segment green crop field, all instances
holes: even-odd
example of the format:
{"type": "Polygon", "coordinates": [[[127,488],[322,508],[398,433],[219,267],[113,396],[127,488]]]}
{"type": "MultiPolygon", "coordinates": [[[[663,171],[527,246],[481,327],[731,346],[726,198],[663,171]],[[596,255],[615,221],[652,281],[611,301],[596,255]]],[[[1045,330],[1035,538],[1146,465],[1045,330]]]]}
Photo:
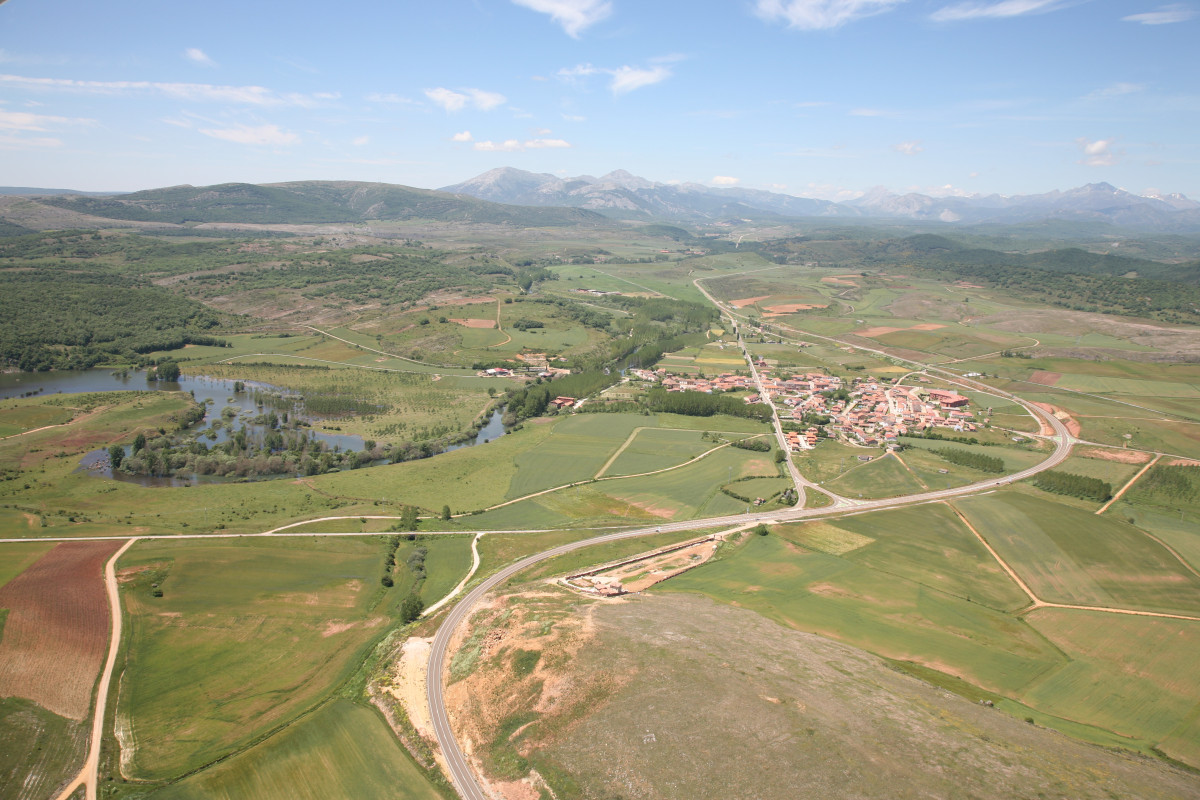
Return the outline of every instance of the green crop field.
{"type": "Polygon", "coordinates": [[[942,504],[927,504],[919,507],[900,509],[859,517],[851,516],[824,524],[874,541],[843,554],[846,559],[884,574],[894,575],[948,594],[1003,611],[1015,611],[1027,605],[1028,599],[977,539],[948,507],[942,504]]]}
{"type": "Polygon", "coordinates": [[[611,476],[639,474],[678,465],[718,446],[718,442],[701,440],[701,432],[666,428],[647,428],[638,431],[633,439],[603,474],[611,476]]]}
{"type": "Polygon", "coordinates": [[[750,536],[745,546],[725,558],[696,568],[661,585],[667,591],[690,591],[753,610],[794,629],[818,633],[894,659],[921,663],[998,693],[1010,695],[1065,659],[1053,646],[1022,621],[978,603],[842,557],[811,551],[777,536],[750,536]]]}
{"type": "MultiPolygon", "coordinates": [[[[27,543],[8,543],[0,544],[0,588],[19,575],[29,566],[52,548],[55,544],[47,542],[29,542],[27,543]]],[[[0,633],[2,633],[2,626],[0,626],[0,633]]]]}
{"type": "Polygon", "coordinates": [[[376,711],[337,699],[301,719],[263,743],[217,765],[148,795],[155,800],[282,800],[389,797],[399,800],[442,800],[442,795],[430,784],[398,742],[376,711]]]}
{"type": "MultiPolygon", "coordinates": [[[[383,539],[318,538],[261,539],[139,543],[123,557],[124,603],[128,619],[127,652],[118,715],[128,719],[134,751],[127,761],[135,778],[170,779],[223,757],[312,706],[355,667],[368,645],[387,628],[389,596],[379,584],[383,560],[383,539]],[[152,597],[152,583],[157,583],[165,596],[152,597]]],[[[430,573],[438,559],[436,543],[430,543],[430,573]]]]}
{"type": "Polygon", "coordinates": [[[579,415],[556,421],[554,425],[553,434],[539,445],[516,459],[516,472],[506,496],[511,499],[549,488],[592,478],[607,460],[636,428],[646,424],[646,417],[630,414],[579,415]]]}
{"type": "Polygon", "coordinates": [[[1200,687],[1195,680],[1195,663],[1200,654],[1200,622],[1129,617],[1103,613],[1042,609],[1029,614],[1029,623],[1056,644],[1072,660],[1037,681],[1021,693],[1023,701],[1046,712],[1068,719],[1084,719],[1135,740],[1158,745],[1169,755],[1190,764],[1200,763],[1200,739],[1196,738],[1196,709],[1200,704],[1200,687]]]}
{"type": "Polygon", "coordinates": [[[1061,471],[1096,478],[1110,483],[1115,493],[1143,468],[1145,464],[1131,464],[1100,458],[1093,458],[1080,455],[1073,455],[1055,469],[1061,471]]]}
{"type": "Polygon", "coordinates": [[[56,787],[73,777],[86,757],[89,726],[57,715],[28,700],[16,697],[0,697],[0,796],[8,800],[33,800],[54,796],[56,787]]]}
{"type": "Polygon", "coordinates": [[[1181,614],[1200,614],[1200,578],[1190,572],[1162,546],[1126,522],[1057,503],[1048,498],[1033,496],[1016,490],[963,499],[955,503],[972,524],[1043,600],[1061,603],[1120,607],[1181,614]]]}
{"type": "Polygon", "coordinates": [[[897,458],[889,454],[880,455],[878,450],[868,451],[872,457],[871,462],[860,463],[833,480],[821,484],[829,490],[847,497],[869,499],[917,493],[925,489],[897,458]]]}

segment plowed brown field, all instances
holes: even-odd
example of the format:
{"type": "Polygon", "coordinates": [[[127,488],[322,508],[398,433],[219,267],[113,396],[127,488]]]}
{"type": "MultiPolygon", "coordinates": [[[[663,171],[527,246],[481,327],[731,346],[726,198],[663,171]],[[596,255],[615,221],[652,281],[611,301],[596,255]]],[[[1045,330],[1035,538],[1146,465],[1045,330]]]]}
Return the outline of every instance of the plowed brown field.
{"type": "Polygon", "coordinates": [[[102,665],[109,637],[110,617],[102,573],[107,560],[122,544],[115,540],[60,543],[0,590],[0,607],[9,609],[0,644],[0,695],[26,698],[54,713],[78,721],[87,717],[91,702],[91,692],[102,665]]]}

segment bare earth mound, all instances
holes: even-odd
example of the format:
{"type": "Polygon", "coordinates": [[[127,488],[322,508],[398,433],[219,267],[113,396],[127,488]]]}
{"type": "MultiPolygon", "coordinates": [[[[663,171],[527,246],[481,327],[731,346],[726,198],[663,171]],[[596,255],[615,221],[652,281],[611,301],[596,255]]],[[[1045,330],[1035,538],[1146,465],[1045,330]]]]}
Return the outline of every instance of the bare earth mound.
{"type": "Polygon", "coordinates": [[[122,544],[118,541],[60,543],[0,590],[0,607],[9,609],[0,644],[0,697],[23,697],[52,712],[76,721],[84,720],[91,705],[91,692],[101,668],[108,642],[110,619],[103,578],[104,564],[122,544]]]}
{"type": "MultiPolygon", "coordinates": [[[[1116,753],[1077,742],[918,681],[865,652],[781,626],[758,615],[691,595],[651,594],[618,601],[596,601],[553,623],[573,630],[559,659],[554,635],[537,637],[531,615],[514,614],[518,642],[492,628],[481,649],[479,671],[456,686],[455,718],[473,710],[472,750],[493,770],[505,772],[491,785],[507,798],[535,797],[544,778],[560,800],[574,797],[649,800],[672,798],[976,798],[1019,797],[1163,799],[1200,796],[1200,777],[1145,758],[1116,753]],[[531,671],[522,648],[547,647],[531,671]],[[518,775],[531,766],[535,769],[523,782],[518,775]]],[[[519,597],[507,600],[509,610],[525,606],[519,597]]],[[[548,621],[544,605],[535,616],[548,621]]]]}
{"type": "Polygon", "coordinates": [[[494,319],[456,318],[451,318],[449,321],[465,327],[472,328],[488,329],[497,327],[494,319]]]}

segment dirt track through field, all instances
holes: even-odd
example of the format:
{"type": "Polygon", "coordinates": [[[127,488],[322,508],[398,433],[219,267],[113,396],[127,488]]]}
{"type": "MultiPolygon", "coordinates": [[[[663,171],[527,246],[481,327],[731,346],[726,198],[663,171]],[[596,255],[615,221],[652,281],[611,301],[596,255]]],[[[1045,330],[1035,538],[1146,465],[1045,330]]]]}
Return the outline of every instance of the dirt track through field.
{"type": "Polygon", "coordinates": [[[1105,511],[1125,494],[1139,479],[1156,464],[1161,457],[1160,453],[1150,461],[1123,486],[1115,493],[1111,499],[1095,512],[1098,515],[1102,515],[1105,511]]]}
{"type": "Polygon", "coordinates": [[[55,800],[69,800],[81,784],[85,788],[85,800],[98,800],[98,766],[104,731],[105,709],[112,674],[121,644],[122,621],[118,586],[115,574],[116,561],[138,540],[133,538],[128,540],[113,554],[104,567],[104,582],[108,603],[111,629],[107,659],[96,690],[96,698],[88,757],[81,772],[58,796],[55,800]]]}
{"type": "MultiPolygon", "coordinates": [[[[1091,611],[1123,615],[1140,616],[1199,622],[1200,617],[1188,615],[1146,611],[1114,607],[1067,604],[1045,601],[1038,597],[1016,572],[995,550],[979,532],[953,504],[945,503],[989,552],[996,561],[1031,600],[1031,605],[1018,613],[1022,615],[1041,608],[1046,608],[1091,611]]],[[[1182,559],[1175,551],[1167,548],[1187,568],[1195,574],[1195,570],[1182,559]]],[[[1150,536],[1161,543],[1156,537],[1150,536]]]]}

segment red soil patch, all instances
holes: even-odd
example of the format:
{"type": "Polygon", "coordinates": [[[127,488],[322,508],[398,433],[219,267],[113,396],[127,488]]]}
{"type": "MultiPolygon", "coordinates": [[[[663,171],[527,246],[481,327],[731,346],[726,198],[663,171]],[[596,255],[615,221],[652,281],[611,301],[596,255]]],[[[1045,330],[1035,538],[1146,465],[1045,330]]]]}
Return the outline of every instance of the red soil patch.
{"type": "Polygon", "coordinates": [[[54,713],[82,722],[90,710],[92,689],[99,674],[108,644],[110,617],[103,577],[104,563],[121,547],[121,541],[85,541],[58,544],[22,573],[0,589],[0,608],[8,608],[0,649],[0,696],[23,696],[54,713]]]}
{"type": "Polygon", "coordinates": [[[1087,458],[1112,461],[1129,464],[1143,464],[1151,460],[1152,454],[1143,452],[1120,449],[1096,448],[1081,448],[1075,454],[1087,458]]]}
{"type": "Polygon", "coordinates": [[[782,304],[765,307],[764,310],[776,314],[785,314],[794,313],[803,310],[820,309],[829,307],[825,304],[816,304],[795,303],[791,304],[782,304]]]}
{"type": "MultiPolygon", "coordinates": [[[[1064,423],[1070,435],[1077,437],[1080,435],[1081,427],[1079,422],[1072,417],[1064,410],[1050,404],[1035,402],[1032,404],[1049,412],[1064,423]]],[[[1054,431],[1048,424],[1039,420],[1042,427],[1041,435],[1053,435],[1054,431]]]]}
{"type": "Polygon", "coordinates": [[[1200,467],[1200,461],[1197,461],[1189,459],[1184,459],[1173,459],[1166,464],[1172,466],[1200,467]]]}
{"type": "Polygon", "coordinates": [[[893,333],[913,330],[918,331],[930,331],[945,328],[945,325],[934,323],[922,323],[908,328],[879,326],[852,332],[853,334],[868,337],[875,337],[893,333]]]}
{"type": "Polygon", "coordinates": [[[771,296],[761,296],[729,301],[731,305],[736,308],[742,308],[746,306],[752,305],[762,300],[768,299],[771,296]]]}
{"type": "Polygon", "coordinates": [[[1029,381],[1035,383],[1048,386],[1055,386],[1062,376],[1061,373],[1039,370],[1030,375],[1029,381]]]}
{"type": "Polygon", "coordinates": [[[858,284],[851,280],[845,280],[849,278],[857,277],[850,275],[846,275],[844,276],[829,276],[821,278],[821,282],[835,285],[848,286],[857,286],[858,284]]]}
{"type": "Polygon", "coordinates": [[[473,319],[451,318],[448,321],[470,328],[475,328],[486,329],[495,328],[496,324],[495,320],[491,319],[473,319]]]}

